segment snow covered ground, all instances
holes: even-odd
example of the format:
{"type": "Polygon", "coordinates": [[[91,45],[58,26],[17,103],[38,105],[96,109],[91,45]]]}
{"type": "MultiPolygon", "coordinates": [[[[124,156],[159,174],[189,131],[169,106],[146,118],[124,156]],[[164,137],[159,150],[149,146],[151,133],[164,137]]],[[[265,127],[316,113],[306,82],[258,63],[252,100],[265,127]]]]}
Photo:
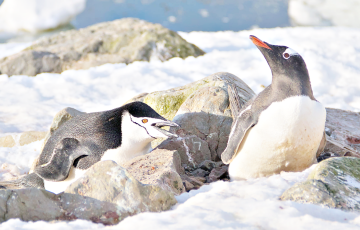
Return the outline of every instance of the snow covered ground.
{"type": "Polygon", "coordinates": [[[0,32],[16,33],[19,32],[29,32],[34,33],[55,28],[67,24],[78,14],[84,10],[86,2],[86,0],[63,0],[59,1],[55,0],[5,0],[0,7],[0,32]]]}
{"type": "MultiPolygon", "coordinates": [[[[360,112],[360,42],[360,30],[347,28],[329,27],[327,28],[290,28],[258,29],[236,32],[202,32],[180,33],[186,40],[197,45],[208,53],[204,56],[196,58],[191,57],[184,60],[175,58],[163,63],[158,61],[144,62],[136,62],[128,65],[122,64],[108,64],[86,70],[72,70],[57,74],[44,73],[34,77],[0,75],[0,135],[13,134],[30,130],[45,131],[49,126],[55,113],[67,106],[86,112],[105,110],[120,106],[132,97],[140,93],[166,89],[186,84],[205,77],[215,72],[226,71],[234,74],[243,80],[257,93],[271,83],[271,72],[261,53],[249,40],[249,34],[254,35],[272,44],[287,45],[300,53],[307,63],[315,97],[326,106],[360,112]]],[[[285,173],[267,178],[237,182],[217,182],[177,197],[179,203],[170,211],[159,213],[144,213],[126,219],[118,225],[106,229],[142,229],[146,228],[169,229],[291,229],[360,229],[360,214],[352,213],[310,205],[279,201],[278,197],[293,184],[306,178],[310,170],[299,173],[285,173]]],[[[39,151],[41,142],[36,142],[26,146],[10,148],[0,148],[0,173],[5,179],[26,172],[39,151]]],[[[85,221],[65,222],[52,224],[43,222],[27,223],[17,220],[10,220],[0,225],[0,229],[97,229],[106,227],[85,221]]],[[[12,44],[0,45],[0,50],[9,53],[16,52],[17,45],[12,44]]],[[[18,44],[24,47],[28,44],[18,44]]]]}

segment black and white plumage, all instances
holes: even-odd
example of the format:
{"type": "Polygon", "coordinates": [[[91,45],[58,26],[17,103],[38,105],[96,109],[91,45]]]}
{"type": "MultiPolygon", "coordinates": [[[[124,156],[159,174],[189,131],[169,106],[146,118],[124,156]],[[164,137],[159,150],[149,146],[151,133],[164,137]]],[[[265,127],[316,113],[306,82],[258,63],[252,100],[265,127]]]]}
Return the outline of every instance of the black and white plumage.
{"type": "Polygon", "coordinates": [[[296,52],[288,47],[272,45],[262,41],[254,36],[249,37],[263,54],[272,71],[272,83],[240,109],[238,94],[233,86],[229,88],[230,102],[234,119],[227,146],[221,156],[223,162],[229,164],[229,173],[231,180],[246,179],[272,175],[283,171],[302,171],[308,167],[316,161],[316,156],[320,154],[324,148],[325,138],[324,132],[326,116],[326,109],[314,98],[307,68],[303,58],[296,52]]]}
{"type": "MultiPolygon", "coordinates": [[[[83,114],[75,117],[65,123],[54,132],[45,145],[39,157],[38,164],[33,173],[43,179],[45,189],[52,192],[57,193],[64,191],[66,187],[85,173],[88,168],[98,161],[107,160],[112,160],[116,162],[120,165],[133,158],[148,153],[151,148],[151,141],[157,138],[172,137],[177,136],[160,128],[166,126],[179,126],[175,123],[167,120],[161,116],[149,106],[141,102],[133,102],[109,111],[83,114]]],[[[22,180],[26,180],[26,176],[22,180]]]]}

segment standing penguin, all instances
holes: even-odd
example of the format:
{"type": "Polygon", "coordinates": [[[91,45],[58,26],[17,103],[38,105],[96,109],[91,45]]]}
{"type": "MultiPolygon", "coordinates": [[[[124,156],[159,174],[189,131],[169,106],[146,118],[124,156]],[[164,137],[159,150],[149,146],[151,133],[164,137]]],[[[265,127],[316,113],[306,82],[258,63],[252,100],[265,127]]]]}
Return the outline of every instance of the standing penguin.
{"type": "Polygon", "coordinates": [[[66,187],[83,175],[87,169],[97,162],[105,160],[112,160],[120,165],[133,158],[148,153],[151,147],[151,141],[157,138],[173,137],[177,136],[160,128],[166,126],[179,126],[175,123],[167,120],[161,116],[149,106],[141,102],[132,102],[121,107],[108,111],[84,114],[75,117],[65,123],[54,132],[45,145],[43,150],[40,154],[38,164],[33,173],[14,181],[0,182],[0,187],[6,188],[21,187],[31,187],[44,188],[49,191],[56,193],[64,191],[66,187]]]}
{"type": "Polygon", "coordinates": [[[231,180],[236,180],[268,176],[285,171],[301,171],[307,168],[316,161],[316,157],[322,152],[325,144],[325,129],[326,111],[323,105],[314,98],[307,68],[303,58],[296,52],[289,47],[272,45],[262,41],[254,36],[249,36],[252,41],[262,53],[271,69],[272,73],[272,83],[258,95],[252,99],[240,111],[238,95],[235,88],[230,87],[230,101],[234,119],[227,146],[221,156],[223,162],[229,164],[229,173],[231,180]]]}

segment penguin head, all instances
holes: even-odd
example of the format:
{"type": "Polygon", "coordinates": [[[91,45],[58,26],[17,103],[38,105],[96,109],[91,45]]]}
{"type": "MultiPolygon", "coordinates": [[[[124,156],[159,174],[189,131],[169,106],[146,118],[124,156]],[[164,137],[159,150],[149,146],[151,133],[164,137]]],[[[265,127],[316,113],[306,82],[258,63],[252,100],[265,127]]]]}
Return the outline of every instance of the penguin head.
{"type": "Polygon", "coordinates": [[[127,122],[131,122],[136,125],[136,129],[141,128],[137,135],[141,136],[142,131],[146,131],[146,133],[150,139],[162,138],[171,137],[177,137],[177,135],[171,133],[161,128],[167,126],[180,126],[173,122],[166,119],[160,115],[148,105],[142,102],[133,102],[124,106],[125,114],[124,112],[123,117],[127,116],[128,117],[126,121],[124,121],[124,117],[122,123],[127,122]]]}
{"type": "Polygon", "coordinates": [[[292,78],[300,77],[300,78],[304,77],[304,76],[308,78],[308,71],[305,62],[301,56],[297,52],[290,48],[286,46],[282,46],[272,45],[268,43],[262,41],[258,38],[252,35],[249,36],[251,40],[257,47],[262,53],[271,69],[273,75],[281,76],[286,76],[292,78]]]}

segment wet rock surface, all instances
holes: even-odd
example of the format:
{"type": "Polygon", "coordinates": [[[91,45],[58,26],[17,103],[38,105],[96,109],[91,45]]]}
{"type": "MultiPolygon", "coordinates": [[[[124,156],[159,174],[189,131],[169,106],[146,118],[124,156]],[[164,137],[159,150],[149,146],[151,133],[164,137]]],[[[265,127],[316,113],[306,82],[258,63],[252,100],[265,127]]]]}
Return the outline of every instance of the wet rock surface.
{"type": "Polygon", "coordinates": [[[189,56],[198,56],[206,53],[196,46],[187,42],[175,32],[163,27],[159,24],[155,24],[134,18],[125,18],[109,22],[100,23],[78,30],[73,30],[62,32],[53,36],[42,38],[36,41],[28,48],[16,54],[4,58],[0,60],[0,73],[10,75],[23,75],[34,76],[40,73],[45,72],[59,73],[68,69],[84,69],[108,63],[130,63],[136,61],[147,61],[154,59],[165,61],[173,57],[178,57],[185,58],[189,56]]]}

